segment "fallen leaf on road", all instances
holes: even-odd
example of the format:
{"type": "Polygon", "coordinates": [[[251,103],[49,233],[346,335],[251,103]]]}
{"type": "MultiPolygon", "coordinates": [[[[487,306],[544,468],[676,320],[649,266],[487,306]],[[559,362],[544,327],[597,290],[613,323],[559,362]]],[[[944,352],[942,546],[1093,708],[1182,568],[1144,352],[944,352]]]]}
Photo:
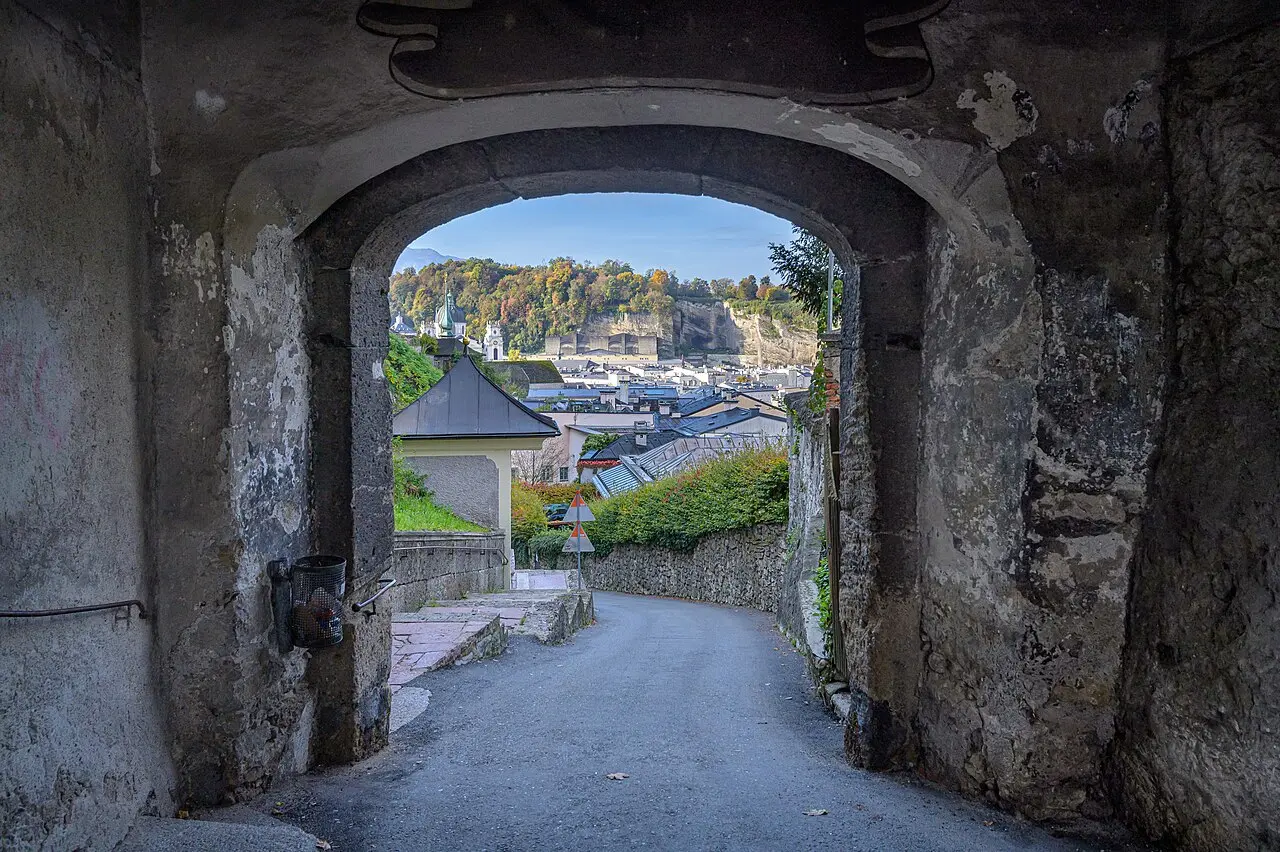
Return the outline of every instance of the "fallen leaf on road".
{"type": "Polygon", "coordinates": [[[327,840],[318,839],[316,842],[316,848],[319,850],[331,850],[332,848],[331,844],[327,840]]]}
{"type": "Polygon", "coordinates": [[[828,815],[828,810],[824,809],[811,809],[804,812],[804,816],[819,816],[828,815]]]}
{"type": "Polygon", "coordinates": [[[986,827],[990,827],[994,825],[994,821],[989,820],[987,821],[983,821],[982,825],[986,827]]]}
{"type": "Polygon", "coordinates": [[[616,781],[620,781],[630,777],[627,773],[616,772],[618,773],[610,773],[606,775],[607,779],[616,781]]]}

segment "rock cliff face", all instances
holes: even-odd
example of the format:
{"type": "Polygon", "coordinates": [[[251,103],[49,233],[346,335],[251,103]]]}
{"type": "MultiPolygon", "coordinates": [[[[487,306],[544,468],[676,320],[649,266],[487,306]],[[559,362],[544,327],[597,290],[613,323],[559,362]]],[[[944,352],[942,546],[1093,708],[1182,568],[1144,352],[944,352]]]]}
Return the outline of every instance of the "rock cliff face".
{"type": "Polygon", "coordinates": [[[764,365],[812,364],[816,356],[818,341],[815,333],[766,316],[738,316],[731,308],[728,313],[742,341],[740,350],[748,362],[764,365]]]}
{"type": "Polygon", "coordinates": [[[720,351],[741,352],[743,343],[741,331],[735,323],[727,306],[722,301],[707,302],[677,301],[673,317],[674,332],[673,339],[677,348],[683,351],[720,351]]]}
{"type": "Polygon", "coordinates": [[[739,315],[724,302],[677,300],[671,314],[636,313],[590,317],[579,331],[585,334],[617,334],[656,335],[662,339],[661,356],[668,357],[677,353],[724,352],[741,354],[747,362],[774,365],[811,363],[816,356],[817,340],[815,333],[768,317],[739,315]]]}
{"type": "Polygon", "coordinates": [[[608,335],[626,333],[642,336],[647,335],[656,335],[662,339],[665,346],[669,348],[674,337],[673,328],[673,316],[667,316],[646,312],[644,313],[608,314],[589,317],[578,332],[587,335],[608,335]]]}

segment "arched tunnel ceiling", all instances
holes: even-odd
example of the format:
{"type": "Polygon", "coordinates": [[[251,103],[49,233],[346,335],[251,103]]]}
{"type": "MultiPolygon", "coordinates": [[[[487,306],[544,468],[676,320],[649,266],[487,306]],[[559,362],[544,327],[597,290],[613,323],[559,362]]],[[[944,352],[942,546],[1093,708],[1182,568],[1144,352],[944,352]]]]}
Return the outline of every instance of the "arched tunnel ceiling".
{"type": "Polygon", "coordinates": [[[650,191],[713,196],[763,209],[816,231],[849,261],[851,249],[873,253],[899,250],[898,229],[917,235],[925,203],[908,188],[865,162],[828,148],[750,132],[696,127],[652,126],[535,131],[457,145],[424,154],[374,178],[341,199],[309,230],[307,238],[320,265],[332,268],[388,268],[405,245],[424,231],[458,216],[518,198],[598,191],[650,191]]]}

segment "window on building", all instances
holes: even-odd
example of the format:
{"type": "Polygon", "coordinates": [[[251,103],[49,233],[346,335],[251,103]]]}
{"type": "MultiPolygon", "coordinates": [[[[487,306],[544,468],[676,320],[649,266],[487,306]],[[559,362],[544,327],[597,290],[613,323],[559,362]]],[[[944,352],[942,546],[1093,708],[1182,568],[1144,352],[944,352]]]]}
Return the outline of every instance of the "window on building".
{"type": "Polygon", "coordinates": [[[559,468],[559,478],[561,482],[568,481],[569,477],[569,467],[563,466],[559,468]]]}

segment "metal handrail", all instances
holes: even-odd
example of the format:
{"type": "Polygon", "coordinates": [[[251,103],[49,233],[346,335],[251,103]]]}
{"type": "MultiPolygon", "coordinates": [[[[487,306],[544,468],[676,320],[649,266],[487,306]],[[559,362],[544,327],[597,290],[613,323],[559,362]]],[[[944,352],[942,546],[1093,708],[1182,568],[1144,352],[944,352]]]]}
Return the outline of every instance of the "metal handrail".
{"type": "Polygon", "coordinates": [[[382,578],[377,581],[382,585],[370,598],[362,602],[352,604],[352,609],[358,613],[365,607],[377,600],[381,596],[391,588],[397,584],[397,580],[393,578],[382,578]]]}
{"type": "Polygon", "coordinates": [[[122,608],[137,607],[139,618],[146,620],[147,616],[144,604],[138,599],[85,606],[53,609],[25,611],[0,611],[0,618],[23,618],[46,617],[65,615],[122,608]]]}
{"type": "Polygon", "coordinates": [[[496,546],[489,546],[467,547],[448,544],[431,544],[408,547],[393,547],[392,553],[403,553],[424,550],[461,550],[466,552],[494,553],[498,554],[503,564],[508,564],[509,560],[505,550],[496,546]]]}

